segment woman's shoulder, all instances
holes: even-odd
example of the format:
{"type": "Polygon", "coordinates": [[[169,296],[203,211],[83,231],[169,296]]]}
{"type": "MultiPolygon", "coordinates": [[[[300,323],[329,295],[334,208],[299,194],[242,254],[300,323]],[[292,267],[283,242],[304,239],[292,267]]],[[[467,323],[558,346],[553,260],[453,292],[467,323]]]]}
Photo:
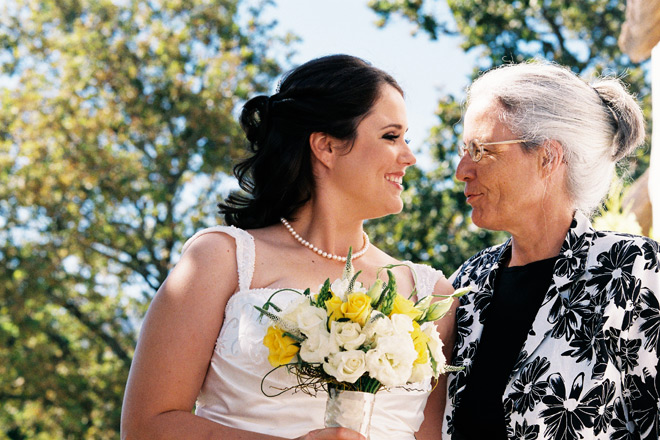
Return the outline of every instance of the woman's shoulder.
{"type": "Polygon", "coordinates": [[[596,230],[594,236],[594,242],[599,246],[606,246],[619,243],[641,247],[650,247],[656,249],[660,249],[660,243],[650,238],[645,236],[621,232],[604,230],[596,230]]]}
{"type": "Polygon", "coordinates": [[[182,254],[185,254],[194,244],[196,248],[210,248],[209,250],[217,249],[217,246],[226,247],[231,247],[235,248],[243,244],[253,242],[254,238],[248,231],[232,226],[215,226],[203,229],[197,232],[186,241],[182,249],[182,254]]]}
{"type": "Polygon", "coordinates": [[[186,259],[188,254],[194,252],[193,258],[202,270],[211,270],[217,273],[221,273],[227,276],[238,274],[240,290],[250,289],[254,275],[256,256],[256,241],[262,240],[261,229],[251,230],[245,230],[232,226],[216,226],[198,231],[185,244],[182,251],[182,260],[186,259]]]}
{"type": "Polygon", "coordinates": [[[237,247],[235,239],[232,235],[224,233],[220,227],[214,227],[199,232],[192,236],[184,245],[182,251],[181,258],[177,264],[178,267],[183,266],[189,270],[199,273],[217,273],[227,271],[236,271],[237,266],[236,261],[237,247]]]}
{"type": "Polygon", "coordinates": [[[621,254],[622,253],[631,256],[640,256],[652,261],[656,267],[660,259],[660,243],[648,237],[639,235],[610,231],[602,231],[600,230],[595,232],[592,247],[594,253],[599,254],[605,252],[621,254]]]}
{"type": "Polygon", "coordinates": [[[411,269],[415,281],[416,289],[420,298],[432,294],[440,294],[447,295],[451,289],[452,291],[451,285],[441,270],[437,269],[426,263],[416,263],[408,261],[401,262],[411,269]]]}
{"type": "Polygon", "coordinates": [[[184,269],[195,274],[200,277],[216,277],[231,279],[238,276],[239,270],[238,260],[245,253],[245,248],[253,247],[251,236],[244,230],[230,226],[213,226],[199,231],[187,240],[182,249],[181,256],[176,269],[184,269]]]}
{"type": "Polygon", "coordinates": [[[596,231],[590,252],[593,265],[598,266],[605,264],[609,261],[617,260],[626,263],[621,266],[627,270],[636,272],[638,276],[657,279],[660,278],[660,243],[648,237],[638,235],[608,231],[596,231]],[[641,264],[634,264],[637,260],[641,264]]]}
{"type": "Polygon", "coordinates": [[[416,274],[421,275],[428,277],[437,279],[444,278],[444,274],[441,269],[437,269],[430,265],[430,264],[418,262],[405,261],[400,264],[404,264],[410,267],[416,274]]]}
{"type": "Polygon", "coordinates": [[[409,268],[412,273],[416,283],[418,284],[421,282],[434,286],[446,279],[446,278],[442,270],[434,268],[434,267],[427,263],[419,262],[414,262],[407,260],[398,260],[384,251],[376,247],[379,253],[378,257],[373,261],[380,267],[384,267],[389,265],[394,266],[405,266],[409,268]]]}
{"type": "Polygon", "coordinates": [[[449,278],[450,282],[457,288],[470,284],[474,284],[477,279],[482,279],[489,271],[493,269],[509,246],[510,246],[510,239],[503,243],[482,249],[470,257],[464,262],[459,267],[449,278]]]}
{"type": "Polygon", "coordinates": [[[237,290],[239,279],[238,266],[236,262],[236,247],[232,237],[226,234],[205,232],[201,231],[187,242],[180,258],[159,289],[155,298],[159,303],[173,305],[184,310],[195,310],[195,314],[199,312],[193,304],[203,304],[207,307],[215,309],[223,304],[237,290]]]}
{"type": "Polygon", "coordinates": [[[509,241],[488,247],[481,250],[471,256],[460,266],[459,271],[462,271],[466,269],[490,264],[499,260],[503,253],[509,245],[510,241],[509,241]]]}

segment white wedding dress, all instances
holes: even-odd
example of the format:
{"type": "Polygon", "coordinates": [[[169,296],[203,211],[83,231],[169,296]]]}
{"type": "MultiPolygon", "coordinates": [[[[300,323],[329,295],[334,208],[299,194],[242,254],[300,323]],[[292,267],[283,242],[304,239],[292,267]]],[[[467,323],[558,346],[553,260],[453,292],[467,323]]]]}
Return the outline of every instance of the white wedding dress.
{"type": "MultiPolygon", "coordinates": [[[[235,238],[239,284],[238,289],[227,302],[224,319],[204,382],[196,403],[197,415],[230,427],[286,438],[295,438],[324,426],[324,417],[327,394],[322,391],[315,397],[299,392],[288,391],[275,397],[267,397],[262,391],[262,378],[272,369],[267,359],[268,351],[262,341],[268,326],[268,319],[259,320],[259,313],[253,306],[261,306],[278,289],[266,288],[250,288],[255,262],[255,247],[253,237],[246,231],[233,227],[218,226],[198,232],[184,245],[183,253],[198,236],[209,233],[225,233],[235,238]]],[[[423,410],[430,391],[430,382],[408,389],[381,390],[376,395],[370,434],[370,440],[412,440],[423,419],[423,410]]],[[[431,293],[442,273],[424,265],[407,263],[416,272],[418,297],[423,297],[431,293]]],[[[269,394],[277,394],[280,390],[295,385],[295,378],[286,372],[284,367],[269,375],[263,386],[263,391],[269,394]]],[[[276,297],[276,304],[284,306],[299,295],[293,292],[281,292],[276,297]]]]}

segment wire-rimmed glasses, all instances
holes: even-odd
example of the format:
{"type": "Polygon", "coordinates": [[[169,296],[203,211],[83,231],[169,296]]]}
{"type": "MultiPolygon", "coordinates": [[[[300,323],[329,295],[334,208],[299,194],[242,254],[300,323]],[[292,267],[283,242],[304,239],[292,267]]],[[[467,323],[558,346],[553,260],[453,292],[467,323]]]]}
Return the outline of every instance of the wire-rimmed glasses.
{"type": "Polygon", "coordinates": [[[471,159],[475,162],[479,162],[483,156],[484,150],[484,146],[505,144],[520,143],[524,143],[528,141],[520,139],[494,142],[481,142],[475,139],[471,139],[466,145],[459,146],[458,153],[461,158],[465,155],[466,151],[470,155],[471,159]]]}

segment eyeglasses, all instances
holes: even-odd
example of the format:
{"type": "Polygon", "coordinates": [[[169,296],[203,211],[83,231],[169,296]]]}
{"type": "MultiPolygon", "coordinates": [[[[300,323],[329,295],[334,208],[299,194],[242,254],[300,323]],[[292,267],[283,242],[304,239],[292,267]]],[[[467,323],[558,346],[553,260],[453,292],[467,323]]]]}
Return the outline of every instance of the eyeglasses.
{"type": "Polygon", "coordinates": [[[493,142],[486,142],[484,143],[472,138],[467,145],[459,146],[458,153],[461,158],[465,155],[466,151],[470,155],[471,159],[475,162],[479,162],[483,156],[484,150],[484,146],[493,145],[507,144],[518,143],[524,143],[528,140],[512,140],[493,142]]]}

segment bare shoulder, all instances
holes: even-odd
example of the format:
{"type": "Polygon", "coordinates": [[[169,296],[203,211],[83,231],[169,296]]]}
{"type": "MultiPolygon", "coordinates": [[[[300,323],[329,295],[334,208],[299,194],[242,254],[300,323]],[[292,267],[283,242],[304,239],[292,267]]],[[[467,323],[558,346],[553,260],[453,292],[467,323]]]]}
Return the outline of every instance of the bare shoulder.
{"type": "Polygon", "coordinates": [[[395,258],[376,246],[372,244],[371,246],[372,250],[371,256],[373,263],[381,267],[388,265],[395,265],[402,264],[403,262],[395,258]]]}
{"type": "Polygon", "coordinates": [[[278,223],[277,224],[255,229],[251,229],[247,231],[254,239],[256,247],[262,252],[274,252],[278,253],[282,251],[284,244],[293,244],[295,248],[297,244],[292,241],[289,233],[283,230],[278,223]]]}
{"type": "Polygon", "coordinates": [[[454,292],[454,288],[447,278],[443,274],[437,281],[435,285],[434,292],[435,295],[449,295],[454,292]]]}
{"type": "Polygon", "coordinates": [[[197,237],[188,247],[160,290],[170,295],[193,293],[197,296],[205,293],[231,295],[238,285],[238,275],[236,259],[236,244],[234,238],[221,232],[210,232],[197,237]]]}
{"type": "Polygon", "coordinates": [[[187,259],[201,260],[200,263],[210,260],[210,264],[220,262],[223,260],[235,261],[236,251],[236,243],[234,238],[227,234],[218,231],[204,234],[196,238],[188,247],[182,256],[181,262],[187,259]]]}

